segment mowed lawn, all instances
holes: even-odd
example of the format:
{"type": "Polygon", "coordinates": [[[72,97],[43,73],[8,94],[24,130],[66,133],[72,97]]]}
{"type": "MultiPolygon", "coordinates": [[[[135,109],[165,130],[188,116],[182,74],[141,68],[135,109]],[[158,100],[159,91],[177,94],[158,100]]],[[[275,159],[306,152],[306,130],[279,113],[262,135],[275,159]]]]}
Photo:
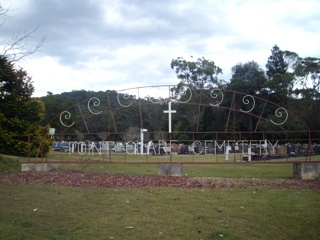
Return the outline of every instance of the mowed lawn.
{"type": "MultiPolygon", "coordinates": [[[[10,184],[0,183],[0,239],[320,239],[320,190],[282,190],[269,187],[218,189],[186,189],[161,187],[153,188],[82,188],[59,185],[51,183],[30,183],[10,184]]],[[[292,178],[292,164],[258,165],[186,165],[184,167],[184,175],[191,177],[262,178],[292,178]]],[[[67,165],[63,168],[87,171],[107,172],[117,174],[157,174],[157,165],[123,165],[80,165],[73,166],[67,165]]]]}
{"type": "Polygon", "coordinates": [[[0,194],[0,239],[319,239],[320,229],[320,192],[313,190],[281,190],[261,188],[249,189],[187,189],[165,188],[134,188],[128,189],[106,188],[91,188],[87,189],[45,184],[24,184],[12,185],[0,184],[1,189],[0,194]]]}

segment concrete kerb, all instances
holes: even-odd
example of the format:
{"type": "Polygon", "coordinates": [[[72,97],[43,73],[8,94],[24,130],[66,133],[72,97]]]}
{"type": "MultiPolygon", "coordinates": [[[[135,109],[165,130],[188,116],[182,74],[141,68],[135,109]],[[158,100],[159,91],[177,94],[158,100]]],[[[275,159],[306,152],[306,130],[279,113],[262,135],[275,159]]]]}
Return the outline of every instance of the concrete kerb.
{"type": "MultiPolygon", "coordinates": [[[[53,163],[22,163],[21,166],[21,171],[31,171],[46,172],[54,170],[56,170],[59,168],[59,164],[53,163]]],[[[162,164],[158,164],[158,173],[159,175],[170,176],[183,176],[183,164],[178,163],[172,164],[164,164],[160,163],[162,164]]]]}
{"type": "Polygon", "coordinates": [[[57,170],[59,166],[59,164],[51,163],[22,163],[21,166],[21,171],[31,171],[46,172],[54,170],[57,170]]]}
{"type": "Polygon", "coordinates": [[[293,166],[293,170],[294,178],[306,180],[319,180],[320,178],[320,163],[294,163],[293,166]]]}

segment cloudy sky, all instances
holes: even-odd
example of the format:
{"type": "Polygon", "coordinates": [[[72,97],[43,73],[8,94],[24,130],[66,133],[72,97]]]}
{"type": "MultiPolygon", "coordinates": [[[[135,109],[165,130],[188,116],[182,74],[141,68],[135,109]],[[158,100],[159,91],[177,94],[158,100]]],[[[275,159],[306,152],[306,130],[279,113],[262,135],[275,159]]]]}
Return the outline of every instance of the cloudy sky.
{"type": "Polygon", "coordinates": [[[256,61],[263,69],[271,52],[271,48],[276,44],[283,50],[289,50],[297,53],[302,57],[320,57],[320,0],[314,0],[171,0],[0,0],[2,7],[11,9],[8,18],[0,26],[0,41],[11,38],[13,33],[20,31],[29,31],[38,26],[38,30],[29,40],[29,46],[33,46],[45,36],[46,40],[39,51],[19,63],[33,79],[35,90],[34,96],[45,96],[49,90],[54,94],[82,89],[95,91],[120,90],[133,87],[174,84],[178,83],[175,73],[170,67],[171,60],[180,57],[190,60],[190,55],[195,58],[202,57],[214,61],[223,71],[220,79],[229,80],[231,75],[231,67],[240,62],[256,61]]]}

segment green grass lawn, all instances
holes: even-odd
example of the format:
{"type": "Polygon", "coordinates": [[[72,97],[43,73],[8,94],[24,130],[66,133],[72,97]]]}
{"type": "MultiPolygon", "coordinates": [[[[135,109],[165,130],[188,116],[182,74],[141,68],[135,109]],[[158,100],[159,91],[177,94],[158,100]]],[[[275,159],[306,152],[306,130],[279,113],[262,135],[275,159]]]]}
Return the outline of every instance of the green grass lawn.
{"type": "MultiPolygon", "coordinates": [[[[293,178],[293,168],[292,164],[220,164],[213,164],[215,165],[207,164],[183,164],[183,172],[185,176],[192,177],[214,177],[237,178],[293,178]]],[[[70,170],[76,170],[96,172],[106,172],[112,174],[135,174],[158,175],[158,166],[155,164],[143,165],[145,164],[71,164],[61,164],[60,167],[61,169],[70,170]]]]}
{"type": "MultiPolygon", "coordinates": [[[[99,155],[98,153],[88,154],[81,155],[77,153],[70,154],[68,153],[54,151],[50,151],[46,156],[46,158],[38,158],[37,161],[49,161],[80,162],[99,162],[128,163],[155,163],[159,162],[192,163],[231,163],[243,161],[243,154],[229,154],[227,160],[225,154],[212,155],[214,154],[202,155],[189,154],[183,155],[178,154],[156,155],[135,155],[123,153],[119,153],[103,154],[99,155]]],[[[317,155],[308,157],[280,158],[271,160],[267,160],[251,161],[254,162],[283,162],[304,161],[309,160],[316,161],[320,161],[320,155],[317,155]]]]}
{"type": "MultiPolygon", "coordinates": [[[[0,239],[132,239],[319,239],[320,233],[320,190],[284,190],[262,187],[242,189],[198,189],[160,188],[80,188],[57,185],[53,183],[49,184],[30,183],[26,184],[8,184],[0,183],[0,239]]],[[[184,174],[190,177],[265,178],[292,178],[292,164],[233,164],[203,165],[184,164],[184,174]]],[[[112,174],[157,174],[157,165],[131,164],[81,164],[77,165],[62,165],[63,169],[114,173],[112,174]]],[[[17,169],[19,161],[24,163],[25,159],[6,157],[4,161],[0,161],[4,173],[17,169]]]]}
{"type": "Polygon", "coordinates": [[[115,188],[87,189],[41,184],[26,184],[10,185],[0,184],[0,239],[318,239],[320,232],[320,198],[319,191],[303,190],[277,190],[265,188],[212,190],[163,188],[145,188],[119,189],[115,188]]]}
{"type": "MultiPolygon", "coordinates": [[[[60,167],[64,169],[73,170],[107,172],[115,174],[148,174],[153,175],[158,174],[157,169],[157,162],[165,162],[170,163],[171,160],[175,163],[179,162],[183,164],[184,174],[191,177],[215,177],[248,178],[293,178],[293,168],[292,163],[280,164],[276,162],[282,161],[286,162],[286,159],[278,159],[264,162],[262,161],[247,163],[240,163],[240,155],[234,156],[229,155],[229,160],[226,162],[224,155],[176,155],[172,156],[172,160],[169,155],[159,156],[146,156],[122,154],[113,154],[111,160],[98,155],[70,155],[67,153],[55,152],[51,152],[48,156],[47,160],[50,161],[64,162],[81,161],[81,164],[61,164],[60,167]],[[132,164],[132,162],[137,163],[147,162],[151,164],[132,164]],[[205,164],[189,164],[191,163],[207,163],[205,164]],[[207,164],[209,163],[219,163],[217,164],[207,164]]],[[[305,161],[305,158],[294,158],[294,161],[305,161]]]]}

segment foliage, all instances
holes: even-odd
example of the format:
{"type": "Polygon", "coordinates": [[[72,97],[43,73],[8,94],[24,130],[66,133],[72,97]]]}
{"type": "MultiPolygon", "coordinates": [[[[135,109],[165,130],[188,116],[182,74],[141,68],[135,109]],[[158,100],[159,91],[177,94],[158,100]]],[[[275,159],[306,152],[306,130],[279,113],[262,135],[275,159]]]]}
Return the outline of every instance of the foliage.
{"type": "MultiPolygon", "coordinates": [[[[230,81],[227,85],[227,89],[244,93],[249,94],[255,96],[262,96],[266,95],[265,85],[267,80],[265,73],[256,62],[252,61],[244,63],[239,63],[231,68],[232,76],[230,81]]],[[[245,115],[241,113],[234,113],[233,118],[239,119],[237,120],[233,130],[242,131],[250,131],[254,130],[254,127],[256,123],[256,119],[249,115],[245,115]]],[[[236,95],[234,101],[237,102],[242,102],[243,95],[236,95]]],[[[228,99],[229,104],[232,104],[230,96],[228,99]]],[[[220,118],[222,119],[227,117],[223,114],[220,118]]],[[[254,113],[259,114],[255,110],[254,113]]]]}
{"type": "Polygon", "coordinates": [[[217,79],[218,74],[222,74],[222,69],[216,65],[213,61],[208,60],[203,57],[199,58],[195,61],[189,61],[185,60],[181,57],[176,58],[171,61],[171,68],[175,70],[178,79],[180,79],[183,83],[187,85],[191,85],[197,88],[203,88],[208,85],[219,85],[218,77],[217,79]]]}
{"type": "MultiPolygon", "coordinates": [[[[310,57],[303,58],[294,52],[282,50],[276,44],[271,50],[271,54],[267,61],[266,72],[254,61],[249,61],[245,63],[239,63],[232,67],[232,75],[229,82],[224,82],[217,77],[223,72],[214,62],[203,58],[188,61],[180,57],[171,61],[171,67],[181,82],[171,89],[171,97],[173,106],[177,113],[172,115],[172,124],[174,133],[173,138],[183,140],[192,139],[189,131],[200,132],[229,131],[255,131],[257,124],[261,130],[277,130],[277,126],[260,121],[259,116],[263,113],[262,117],[269,119],[275,115],[276,108],[257,100],[255,108],[249,114],[239,111],[229,112],[229,108],[249,110],[251,105],[243,106],[244,96],[249,95],[270,101],[294,113],[312,129],[319,130],[319,124],[317,120],[320,116],[318,99],[320,99],[319,86],[319,74],[320,70],[319,59],[310,57]],[[199,106],[198,103],[207,103],[213,101],[211,91],[216,88],[224,91],[224,100],[220,107],[204,105],[199,106]],[[188,101],[189,104],[174,104],[188,101]],[[238,93],[234,95],[231,90],[238,93]]],[[[160,133],[168,128],[168,117],[163,112],[167,107],[167,99],[161,99],[159,104],[150,104],[150,100],[119,94],[115,91],[97,92],[81,90],[68,93],[56,94],[48,92],[48,96],[40,98],[46,105],[45,115],[41,123],[43,125],[51,124],[51,127],[56,128],[56,132],[64,131],[74,135],[87,132],[94,133],[89,139],[96,140],[102,139],[121,140],[121,134],[98,135],[101,133],[122,133],[131,128],[148,128],[146,139],[156,139],[160,133]],[[83,115],[88,114],[87,105],[88,98],[107,96],[107,100],[102,101],[96,110],[103,113],[91,117],[85,124],[66,129],[52,119],[58,120],[60,113],[67,109],[71,114],[70,121],[79,121],[83,115]],[[133,103],[131,107],[120,107],[116,97],[122,98],[125,105],[133,103]]],[[[301,130],[296,121],[289,118],[287,124],[291,130],[301,130]]],[[[150,98],[156,103],[159,99],[150,98]]],[[[209,134],[206,138],[212,138],[209,134]]]]}
{"type": "Polygon", "coordinates": [[[294,75],[288,72],[289,67],[289,63],[292,59],[292,54],[289,54],[289,59],[290,60],[286,61],[286,52],[281,50],[276,44],[271,51],[271,55],[268,59],[266,66],[267,70],[266,72],[268,80],[265,84],[270,93],[273,93],[277,95],[277,100],[276,102],[286,107],[289,98],[292,93],[294,81],[294,75]]]}
{"type": "Polygon", "coordinates": [[[266,80],[265,74],[264,72],[256,62],[252,61],[250,62],[244,63],[240,63],[232,67],[231,72],[232,70],[232,76],[227,86],[228,89],[236,91],[243,92],[254,95],[262,93],[264,89],[266,80]]]}
{"type": "Polygon", "coordinates": [[[269,78],[271,78],[276,74],[283,74],[287,73],[288,67],[288,63],[285,62],[284,56],[284,52],[276,45],[272,48],[271,52],[271,56],[269,57],[266,65],[267,71],[266,73],[269,78]]]}
{"type": "Polygon", "coordinates": [[[34,90],[31,79],[23,69],[16,69],[13,63],[8,60],[5,56],[0,56],[0,110],[0,153],[7,154],[25,156],[31,155],[32,156],[39,154],[45,154],[49,149],[50,142],[47,136],[48,134],[48,127],[41,127],[38,123],[43,116],[45,111],[43,102],[36,98],[30,98],[34,90]],[[43,144],[41,148],[40,147],[41,140],[43,144]]]}
{"type": "MultiPolygon", "coordinates": [[[[177,78],[181,80],[177,87],[171,90],[176,94],[181,93],[181,89],[183,92],[183,86],[186,85],[190,87],[190,93],[192,96],[191,102],[198,102],[202,101],[202,91],[198,91],[201,90],[205,91],[206,88],[210,88],[224,85],[218,78],[218,74],[222,74],[222,69],[215,64],[214,61],[208,60],[203,57],[199,58],[195,61],[189,61],[185,60],[181,57],[176,58],[171,61],[171,68],[174,69],[177,75],[177,78]]],[[[192,106],[178,106],[180,114],[174,117],[174,121],[176,121],[177,129],[179,131],[199,131],[199,119],[204,117],[200,114],[199,109],[192,106]]],[[[185,134],[177,134],[176,137],[178,139],[185,140],[189,137],[185,134]]],[[[180,101],[183,101],[189,97],[188,94],[183,93],[181,97],[180,101]]]]}
{"type": "Polygon", "coordinates": [[[297,79],[298,77],[299,82],[304,88],[305,89],[309,89],[311,90],[309,91],[314,93],[312,94],[314,99],[319,99],[320,81],[320,58],[310,57],[306,57],[308,58],[299,58],[296,64],[295,68],[295,72],[297,79]],[[308,85],[308,83],[309,78],[312,82],[312,88],[310,88],[310,82],[308,85]]]}

